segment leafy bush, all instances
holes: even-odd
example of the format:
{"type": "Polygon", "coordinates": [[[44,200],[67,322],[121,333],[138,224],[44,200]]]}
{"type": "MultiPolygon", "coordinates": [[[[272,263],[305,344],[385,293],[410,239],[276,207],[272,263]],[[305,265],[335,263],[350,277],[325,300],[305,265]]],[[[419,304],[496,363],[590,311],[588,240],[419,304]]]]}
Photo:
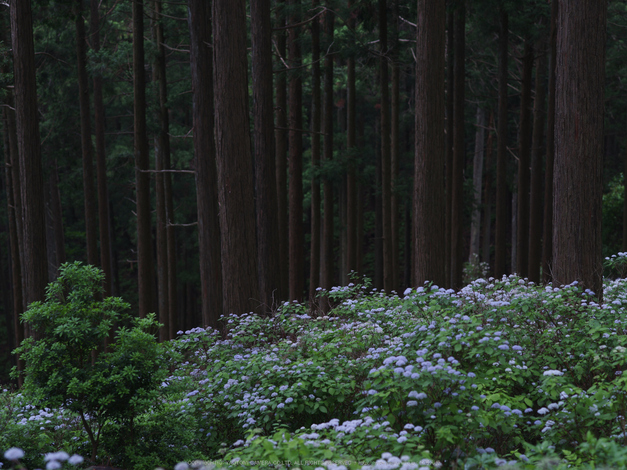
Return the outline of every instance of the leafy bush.
{"type": "Polygon", "coordinates": [[[25,362],[23,393],[38,406],[63,409],[78,415],[91,444],[91,458],[95,461],[102,430],[108,422],[124,423],[132,441],[134,418],[148,408],[155,397],[155,390],[167,375],[163,350],[151,332],[159,327],[153,314],[143,319],[132,319],[129,326],[122,326],[122,322],[129,319],[123,312],[129,308],[120,298],[102,298],[104,275],[99,269],[76,262],[62,265],[57,279],[48,286],[45,301],[32,303],[21,319],[29,324],[35,335],[25,340],[15,351],[25,362]],[[103,351],[104,340],[109,337],[116,323],[120,324],[115,333],[115,340],[103,351]]]}

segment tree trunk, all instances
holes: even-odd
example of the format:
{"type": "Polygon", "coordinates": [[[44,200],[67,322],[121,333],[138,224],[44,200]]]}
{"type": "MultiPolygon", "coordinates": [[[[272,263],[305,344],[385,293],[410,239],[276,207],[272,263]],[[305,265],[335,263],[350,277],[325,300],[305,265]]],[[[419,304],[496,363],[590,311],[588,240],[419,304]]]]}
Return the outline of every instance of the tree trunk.
{"type": "Polygon", "coordinates": [[[496,212],[495,245],[494,275],[499,278],[506,273],[506,254],[507,210],[508,201],[507,194],[506,168],[507,164],[507,98],[508,64],[508,13],[501,10],[500,15],[499,50],[499,61],[498,114],[496,172],[496,212]]]}
{"type": "Polygon", "coordinates": [[[471,223],[471,232],[469,261],[473,262],[475,257],[479,257],[480,247],[481,221],[481,205],[482,183],[484,161],[485,123],[485,110],[480,106],[478,106],[476,116],[475,149],[473,163],[473,191],[474,191],[472,216],[471,223]]]}
{"type": "Polygon", "coordinates": [[[488,130],[488,135],[486,147],[485,167],[486,169],[485,173],[484,192],[483,201],[484,205],[482,229],[482,261],[487,263],[492,267],[490,250],[491,246],[492,207],[493,193],[492,186],[494,166],[493,161],[494,112],[491,109],[488,130]]]}
{"type": "MultiPolygon", "coordinates": [[[[289,294],[289,234],[287,180],[288,122],[286,75],[286,71],[280,71],[276,77],[275,85],[276,107],[275,125],[276,165],[277,202],[278,208],[278,242],[279,248],[280,282],[279,299],[286,299],[289,294]]],[[[286,50],[286,34],[283,29],[279,29],[276,34],[277,52],[280,57],[278,70],[285,70],[286,50]]],[[[286,0],[279,0],[276,12],[277,27],[282,28],[286,25],[284,9],[286,0]]]]}
{"type": "MultiPolygon", "coordinates": [[[[13,329],[15,345],[19,346],[24,339],[24,327],[20,322],[20,315],[24,310],[22,287],[21,258],[19,248],[17,221],[19,212],[15,202],[13,185],[20,183],[13,179],[12,162],[18,160],[18,154],[15,132],[15,117],[9,107],[3,107],[3,136],[5,164],[5,172],[7,203],[7,212],[9,235],[13,308],[13,329]]],[[[19,358],[17,362],[18,371],[23,371],[25,362],[19,358]]],[[[17,385],[22,386],[24,378],[20,375],[17,385]]],[[[11,101],[7,100],[6,104],[11,105],[11,101]]]]}
{"type": "Polygon", "coordinates": [[[246,0],[214,0],[212,21],[213,27],[215,129],[222,258],[223,306],[226,313],[242,314],[257,309],[259,300],[256,239],[255,228],[253,168],[250,143],[246,43],[246,0]]]}
{"type": "Polygon", "coordinates": [[[554,200],[553,273],[555,284],[559,285],[579,281],[582,288],[592,290],[598,299],[602,299],[602,246],[601,231],[602,197],[603,124],[607,3],[590,0],[564,0],[559,4],[557,37],[555,143],[554,200]]]}
{"type": "Polygon", "coordinates": [[[536,71],[533,128],[531,156],[530,206],[529,229],[529,249],[528,274],[529,280],[536,283],[540,281],[542,221],[542,156],[545,119],[545,103],[546,95],[545,88],[546,58],[545,41],[541,39],[537,41],[536,71]]]}
{"type": "MultiPolygon", "coordinates": [[[[328,9],[325,14],[324,26],[325,38],[325,48],[327,52],[324,63],[325,71],[324,81],[323,128],[323,158],[325,162],[330,162],[333,158],[333,59],[329,49],[333,44],[334,16],[331,3],[327,0],[326,5],[328,9]]],[[[322,251],[321,276],[321,283],[323,288],[329,290],[333,286],[334,276],[334,255],[333,251],[334,229],[333,185],[326,177],[323,183],[324,207],[322,251]]]]}
{"type": "Polygon", "coordinates": [[[91,118],[87,69],[86,65],[87,43],[83,16],[82,0],[75,0],[76,45],[80,116],[81,140],[83,172],[84,207],[87,250],[87,263],[93,266],[98,265],[97,233],[96,204],[94,190],[94,176],[93,153],[91,130],[91,118]]]}
{"type": "Polygon", "coordinates": [[[250,0],[251,22],[253,86],[254,150],[258,261],[258,273],[260,300],[263,312],[270,313],[274,304],[280,299],[275,297],[280,284],[279,250],[276,241],[278,237],[278,227],[275,159],[274,143],[272,45],[271,4],[270,0],[250,0]]]}
{"type": "Polygon", "coordinates": [[[150,178],[148,171],[150,167],[148,142],[146,128],[146,102],[144,56],[144,9],[142,0],[133,0],[132,6],[133,26],[133,74],[134,96],[134,143],[136,186],[137,228],[138,280],[139,302],[139,315],[142,319],[149,313],[154,312],[154,268],[151,227],[150,178]]]}
{"type": "Polygon", "coordinates": [[[445,271],[444,254],[445,250],[444,191],[444,158],[446,150],[444,136],[444,128],[445,92],[444,88],[445,68],[445,45],[446,5],[442,2],[431,2],[427,0],[418,0],[418,7],[416,66],[416,92],[414,192],[413,204],[414,242],[413,246],[414,266],[413,284],[419,286],[429,280],[441,286],[445,283],[445,271]]]}
{"type": "Polygon", "coordinates": [[[452,201],[453,159],[454,105],[453,96],[454,92],[454,37],[455,33],[454,22],[454,0],[449,0],[447,7],[447,17],[446,21],[447,25],[446,76],[446,144],[445,167],[446,174],[445,179],[446,206],[445,211],[445,278],[444,287],[451,287],[451,223],[452,201]]]}
{"type": "Polygon", "coordinates": [[[59,187],[59,181],[57,161],[55,159],[49,166],[50,174],[49,178],[50,184],[50,206],[53,225],[52,225],[54,237],[55,264],[54,269],[54,279],[60,265],[67,261],[65,245],[61,199],[59,187]]]}
{"type": "MultiPolygon", "coordinates": [[[[320,21],[316,19],[311,23],[312,46],[312,93],[311,116],[311,166],[312,170],[311,187],[311,229],[309,291],[309,298],[312,302],[317,293],[316,289],[320,286],[320,188],[320,182],[318,175],[320,165],[321,145],[320,133],[321,115],[321,98],[320,85],[321,79],[320,56],[320,21]]],[[[312,0],[312,11],[316,12],[319,6],[319,0],[312,0]]]]}
{"type": "Polygon", "coordinates": [[[553,0],[552,4],[551,17],[550,56],[547,115],[547,134],[545,168],[545,189],[544,208],[543,231],[543,243],[542,262],[543,280],[546,284],[553,279],[552,268],[553,244],[553,177],[554,173],[555,135],[556,75],[556,62],[557,24],[558,0],[553,0]]]}
{"type": "Polygon", "coordinates": [[[164,342],[172,338],[170,334],[171,329],[170,324],[172,315],[169,311],[169,278],[167,236],[167,215],[165,186],[166,168],[165,163],[169,158],[170,151],[169,128],[169,111],[167,107],[167,90],[166,59],[163,27],[161,19],[162,0],[154,0],[153,37],[156,49],[155,60],[153,64],[153,79],[156,83],[159,105],[158,115],[159,131],[154,141],[155,165],[157,171],[155,175],[156,187],[156,216],[157,220],[156,235],[158,303],[158,317],[161,324],[159,339],[164,342]]]}
{"type": "Polygon", "coordinates": [[[398,57],[398,52],[400,45],[398,38],[399,8],[399,0],[392,0],[391,41],[391,67],[390,134],[390,217],[391,251],[392,288],[396,290],[400,289],[400,278],[401,270],[399,260],[400,225],[399,212],[399,204],[397,194],[397,180],[399,169],[401,153],[400,148],[400,67],[398,57]]]}
{"type": "MultiPolygon", "coordinates": [[[[346,263],[346,272],[357,271],[358,241],[358,232],[357,228],[358,222],[358,205],[357,188],[356,145],[356,89],[355,66],[355,57],[351,54],[347,59],[347,154],[348,158],[346,184],[346,234],[347,240],[346,263]]],[[[348,22],[350,28],[354,29],[355,25],[354,17],[350,14],[348,22]]],[[[349,0],[348,4],[349,12],[354,6],[354,0],[349,0]]]]}
{"type": "Polygon", "coordinates": [[[465,163],[465,122],[464,118],[465,98],[465,29],[466,17],[464,0],[459,2],[455,14],[455,40],[454,44],[455,66],[454,93],[453,97],[454,103],[453,157],[451,224],[451,284],[453,288],[461,287],[462,277],[463,245],[462,229],[463,207],[463,175],[465,163]]]}
{"type": "Polygon", "coordinates": [[[390,138],[389,79],[388,66],[387,23],[387,0],[379,0],[379,34],[380,56],[379,63],[381,95],[380,107],[381,125],[381,173],[383,248],[383,287],[388,294],[393,288],[392,238],[391,225],[391,183],[390,138]]]}
{"type": "Polygon", "coordinates": [[[36,71],[35,67],[31,3],[27,0],[10,0],[10,9],[14,74],[14,83],[17,145],[19,154],[20,183],[22,210],[23,265],[22,266],[24,303],[26,307],[35,301],[43,301],[48,280],[45,232],[44,186],[43,181],[37,98],[36,71]]]}
{"type": "Polygon", "coordinates": [[[211,3],[204,0],[189,0],[189,25],[191,37],[191,68],[192,76],[194,147],[196,162],[196,179],[199,249],[199,262],[201,281],[202,311],[202,323],[217,328],[219,316],[225,313],[231,313],[223,309],[223,291],[221,237],[221,231],[218,207],[218,198],[216,158],[216,150],[214,136],[214,109],[213,70],[211,22],[211,3]]]}
{"type": "MultiPolygon", "coordinates": [[[[107,184],[105,144],[105,115],[102,90],[102,76],[96,71],[93,78],[93,89],[94,101],[96,154],[97,166],[98,209],[101,265],[105,275],[105,290],[104,295],[107,297],[112,295],[112,285],[113,279],[110,231],[109,202],[107,184]]],[[[91,0],[91,42],[92,48],[96,54],[100,51],[100,26],[98,6],[100,0],[91,0]]]]}
{"type": "Polygon", "coordinates": [[[526,40],[522,60],[522,69],[519,135],[518,182],[517,243],[517,259],[516,263],[518,274],[523,278],[527,277],[528,269],[529,225],[529,196],[530,174],[530,149],[531,113],[531,97],[533,62],[533,49],[530,43],[526,40]]]}

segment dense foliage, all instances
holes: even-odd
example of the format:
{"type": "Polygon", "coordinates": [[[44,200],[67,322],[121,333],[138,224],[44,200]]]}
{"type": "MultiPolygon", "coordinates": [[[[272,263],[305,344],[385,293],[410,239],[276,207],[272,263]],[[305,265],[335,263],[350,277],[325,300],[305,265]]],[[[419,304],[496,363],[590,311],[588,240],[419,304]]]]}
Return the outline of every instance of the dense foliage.
{"type": "MultiPolygon", "coordinates": [[[[123,426],[113,420],[104,429],[97,460],[126,468],[151,468],[183,461],[204,461],[206,467],[269,468],[269,462],[283,462],[275,468],[414,468],[490,468],[506,465],[518,468],[621,467],[627,465],[625,417],[627,413],[627,339],[625,335],[627,290],[626,279],[606,280],[603,305],[596,304],[592,292],[582,292],[576,285],[540,287],[512,275],[501,279],[477,279],[458,292],[429,285],[406,291],[402,297],[371,290],[368,282],[335,288],[329,294],[335,305],[326,315],[314,306],[288,302],[268,319],[253,315],[225,316],[223,332],[198,328],[184,332],[169,346],[171,374],[162,384],[150,408],[138,414],[133,428],[138,441],[131,451],[124,444],[123,426]]],[[[17,394],[5,390],[0,396],[0,449],[23,448],[28,468],[41,464],[42,454],[60,449],[85,455],[90,444],[72,403],[57,403],[54,407],[40,408],[31,388],[17,394]]],[[[607,269],[616,272],[625,264],[625,253],[607,260],[607,269]]],[[[96,386],[90,399],[101,400],[96,386]]]]}

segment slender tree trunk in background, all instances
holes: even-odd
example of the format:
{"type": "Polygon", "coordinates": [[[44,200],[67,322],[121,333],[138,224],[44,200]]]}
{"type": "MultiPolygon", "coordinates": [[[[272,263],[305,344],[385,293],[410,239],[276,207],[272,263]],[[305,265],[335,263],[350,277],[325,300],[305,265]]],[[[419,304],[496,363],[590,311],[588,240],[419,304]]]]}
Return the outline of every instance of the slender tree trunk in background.
{"type": "Polygon", "coordinates": [[[270,313],[274,304],[281,299],[275,297],[280,283],[279,251],[276,242],[278,238],[278,227],[275,156],[274,143],[272,45],[271,0],[251,0],[250,5],[251,22],[253,86],[253,107],[252,111],[254,120],[253,132],[254,140],[255,182],[256,205],[259,291],[263,312],[270,313]]]}
{"type": "Polygon", "coordinates": [[[96,204],[94,189],[94,176],[93,153],[91,130],[91,117],[88,79],[86,63],[87,46],[82,4],[82,0],[76,0],[74,9],[76,29],[77,70],[78,78],[79,98],[83,176],[84,205],[87,251],[87,263],[94,266],[98,265],[97,231],[96,204]]]}
{"type": "MultiPolygon", "coordinates": [[[[363,262],[364,258],[363,254],[364,240],[364,202],[366,199],[366,191],[363,185],[357,182],[355,191],[357,196],[356,215],[356,255],[355,270],[359,273],[363,273],[363,262]]],[[[356,147],[358,152],[363,151],[364,145],[365,122],[363,116],[359,116],[357,119],[357,145],[356,147]]]]}
{"type": "Polygon", "coordinates": [[[213,27],[215,129],[221,238],[222,259],[223,305],[226,313],[242,314],[257,309],[259,297],[254,205],[253,166],[250,146],[246,42],[246,0],[214,0],[212,21],[213,27]]]}
{"type": "Polygon", "coordinates": [[[156,50],[155,60],[153,64],[153,79],[156,83],[159,101],[159,109],[158,113],[159,129],[158,134],[155,138],[154,152],[155,156],[155,165],[157,172],[155,176],[156,185],[156,217],[157,221],[156,234],[158,305],[159,322],[163,325],[160,329],[159,340],[164,341],[170,340],[170,323],[172,315],[169,311],[169,294],[167,238],[167,216],[165,186],[165,172],[166,168],[165,163],[170,153],[169,126],[169,111],[167,107],[167,90],[166,57],[164,43],[164,33],[161,21],[162,0],[154,0],[153,34],[156,50]]]}
{"type": "MultiPolygon", "coordinates": [[[[302,63],[300,44],[300,27],[291,27],[288,33],[288,50],[290,71],[289,88],[289,130],[288,134],[289,150],[289,294],[290,300],[302,300],[304,283],[304,255],[303,242],[304,238],[303,217],[302,159],[302,81],[299,69],[302,63]]],[[[301,20],[300,11],[300,0],[290,0],[289,4],[292,8],[289,24],[297,23],[301,20]]]]}
{"type": "Polygon", "coordinates": [[[58,172],[58,167],[56,159],[50,164],[50,204],[52,215],[54,239],[54,247],[56,255],[56,262],[55,277],[59,266],[67,261],[65,246],[65,241],[63,225],[62,207],[59,186],[60,186],[58,172]]]}
{"type": "Polygon", "coordinates": [[[223,309],[223,297],[221,237],[218,200],[216,154],[214,135],[214,111],[213,68],[211,22],[211,2],[204,0],[188,0],[189,14],[188,20],[191,38],[191,67],[193,98],[193,135],[196,164],[196,181],[199,247],[199,261],[201,281],[202,311],[202,324],[217,327],[219,317],[224,313],[230,313],[223,309]]]}
{"type": "Polygon", "coordinates": [[[488,127],[488,135],[486,147],[485,168],[485,176],[483,201],[484,205],[482,229],[482,261],[488,263],[491,267],[491,255],[490,251],[491,245],[492,206],[493,194],[492,195],[493,165],[493,153],[494,119],[494,112],[490,109],[490,117],[488,127]]]}
{"type": "Polygon", "coordinates": [[[470,251],[469,259],[472,263],[474,257],[479,256],[480,250],[481,216],[481,203],[482,183],[485,145],[484,147],[485,137],[485,111],[482,107],[478,106],[476,116],[475,152],[473,162],[473,187],[474,195],[471,228],[470,251]]]}
{"type": "Polygon", "coordinates": [[[391,176],[390,153],[390,128],[389,87],[387,29],[387,0],[379,0],[379,35],[380,55],[379,64],[381,95],[380,109],[381,123],[381,173],[383,248],[383,287],[388,294],[393,288],[393,281],[391,207],[391,176]]]}
{"type": "Polygon", "coordinates": [[[442,2],[434,2],[427,0],[418,0],[416,81],[415,156],[413,202],[414,242],[413,247],[414,264],[413,285],[420,286],[426,281],[432,281],[441,286],[445,281],[444,254],[445,250],[444,190],[444,157],[446,150],[444,136],[444,128],[445,92],[444,88],[445,62],[445,43],[446,5],[442,2]]]}
{"type": "MultiPolygon", "coordinates": [[[[309,291],[309,299],[314,300],[317,292],[316,290],[320,285],[320,200],[320,182],[317,174],[319,170],[321,150],[320,128],[321,120],[321,96],[320,85],[321,81],[320,54],[320,21],[316,19],[311,23],[312,46],[312,93],[311,116],[311,165],[312,169],[311,188],[311,229],[309,291]]],[[[312,11],[316,12],[319,6],[319,0],[312,0],[312,11]]]]}
{"type": "Polygon", "coordinates": [[[555,285],[579,281],[584,289],[591,289],[600,301],[603,295],[602,274],[602,241],[601,237],[602,191],[603,124],[607,3],[590,0],[577,1],[566,0],[561,2],[558,14],[556,79],[555,155],[554,194],[553,271],[555,285]]]}
{"type": "Polygon", "coordinates": [[[537,284],[540,280],[542,221],[542,156],[545,119],[545,105],[546,95],[544,82],[546,74],[546,58],[545,41],[541,39],[537,41],[536,54],[536,71],[533,128],[531,157],[530,204],[529,227],[529,246],[528,279],[537,284]]]}
{"type": "Polygon", "coordinates": [[[26,307],[35,301],[43,301],[48,280],[45,232],[45,216],[44,193],[37,99],[36,71],[35,67],[31,2],[27,0],[10,0],[10,7],[14,74],[14,83],[17,145],[19,153],[20,185],[22,209],[21,217],[22,221],[23,256],[22,272],[23,278],[23,294],[26,307]]]}
{"type": "Polygon", "coordinates": [[[498,111],[496,181],[496,214],[494,276],[499,278],[506,273],[506,243],[507,221],[507,207],[508,203],[506,174],[507,140],[507,98],[508,64],[508,14],[504,11],[500,11],[499,51],[499,68],[498,111]]]}
{"type": "Polygon", "coordinates": [[[455,68],[455,84],[453,97],[454,103],[453,157],[451,224],[451,284],[453,288],[461,287],[462,277],[463,247],[462,227],[463,209],[463,173],[465,162],[465,122],[464,118],[465,98],[465,29],[466,17],[464,0],[461,0],[455,12],[455,68]]]}
{"type": "MultiPolygon", "coordinates": [[[[324,26],[326,55],[324,63],[325,72],[324,81],[323,130],[323,161],[330,162],[333,158],[333,73],[333,55],[328,52],[333,42],[334,20],[333,5],[327,0],[326,5],[329,9],[325,14],[324,26]]],[[[321,271],[321,283],[323,288],[329,290],[333,286],[334,276],[334,255],[333,251],[334,229],[333,184],[326,178],[323,183],[324,207],[321,271]]]]}
{"type": "MultiPolygon", "coordinates": [[[[355,57],[351,54],[347,59],[347,134],[347,152],[348,158],[346,184],[346,232],[347,240],[346,263],[345,271],[349,273],[352,271],[357,271],[358,241],[358,232],[357,228],[358,222],[358,200],[357,190],[356,141],[356,90],[355,67],[355,57]]],[[[349,0],[348,4],[349,12],[348,24],[350,29],[354,29],[355,25],[355,21],[352,12],[354,5],[354,0],[349,0]]]]}
{"type": "Polygon", "coordinates": [[[518,219],[517,215],[518,211],[518,193],[515,187],[511,200],[511,213],[510,211],[511,219],[511,251],[510,256],[511,270],[512,274],[517,272],[517,250],[518,246],[517,242],[518,226],[518,219]]]}
{"type": "Polygon", "coordinates": [[[553,0],[552,4],[551,17],[550,56],[547,113],[547,132],[546,147],[545,170],[545,186],[543,232],[542,271],[543,282],[547,283],[551,281],[553,276],[552,271],[553,241],[553,185],[555,142],[555,132],[556,62],[557,24],[558,0],[553,0]]]}
{"type": "Polygon", "coordinates": [[[452,200],[453,158],[454,104],[453,96],[454,92],[454,37],[455,33],[454,22],[454,0],[449,0],[447,7],[447,41],[446,64],[446,130],[445,181],[446,202],[445,213],[445,270],[446,274],[445,278],[444,287],[451,287],[451,222],[452,200]]]}
{"type": "Polygon", "coordinates": [[[519,132],[518,181],[517,244],[517,255],[516,262],[518,274],[524,278],[528,276],[529,220],[529,198],[530,172],[531,110],[531,94],[534,50],[529,41],[525,41],[522,63],[521,95],[519,132]]]}
{"type": "MultiPolygon", "coordinates": [[[[279,72],[276,77],[275,86],[276,112],[275,121],[276,173],[278,216],[278,225],[279,229],[278,236],[280,272],[280,282],[279,299],[286,299],[289,294],[289,236],[288,213],[287,178],[288,125],[287,112],[286,72],[279,72]]],[[[278,66],[279,70],[285,69],[286,49],[286,32],[280,28],[276,33],[277,52],[281,59],[278,66]]],[[[285,27],[285,14],[283,10],[286,0],[278,0],[276,12],[277,28],[285,27]]]]}
{"type": "Polygon", "coordinates": [[[150,169],[149,158],[149,151],[146,127],[146,108],[144,46],[144,9],[142,0],[133,0],[132,6],[133,26],[133,75],[134,97],[134,144],[136,183],[137,228],[138,281],[139,293],[139,315],[142,319],[149,313],[154,312],[154,268],[151,227],[150,182],[150,175],[146,170],[150,169]]]}
{"type": "MultiPolygon", "coordinates": [[[[109,204],[107,184],[105,144],[105,116],[102,89],[102,78],[99,71],[94,71],[93,86],[95,126],[96,160],[98,203],[99,233],[100,239],[100,255],[101,265],[105,275],[105,297],[112,295],[112,288],[113,276],[110,235],[109,212],[109,204]]],[[[90,40],[93,51],[97,54],[100,50],[100,37],[99,30],[100,26],[98,5],[100,0],[91,0],[90,28],[91,32],[90,40]]]]}
{"type": "Polygon", "coordinates": [[[392,0],[392,16],[390,36],[392,45],[391,54],[391,101],[390,124],[390,214],[391,251],[392,288],[396,290],[400,289],[400,263],[399,254],[400,230],[399,207],[397,195],[397,179],[399,171],[400,149],[400,69],[398,61],[398,51],[400,44],[398,39],[399,5],[399,0],[392,0]]]}
{"type": "MultiPolygon", "coordinates": [[[[19,183],[13,180],[12,161],[18,160],[15,130],[15,119],[14,112],[7,107],[3,107],[3,136],[5,163],[5,173],[7,204],[7,213],[9,233],[11,272],[13,307],[12,319],[14,338],[16,348],[24,339],[24,327],[20,322],[20,315],[24,310],[22,290],[22,277],[17,225],[18,211],[14,197],[14,184],[19,183]]],[[[17,362],[18,371],[23,371],[25,362],[19,358],[17,362]]],[[[22,386],[24,379],[22,375],[18,379],[18,386],[22,386]]],[[[8,99],[5,104],[13,104],[8,99]]]]}

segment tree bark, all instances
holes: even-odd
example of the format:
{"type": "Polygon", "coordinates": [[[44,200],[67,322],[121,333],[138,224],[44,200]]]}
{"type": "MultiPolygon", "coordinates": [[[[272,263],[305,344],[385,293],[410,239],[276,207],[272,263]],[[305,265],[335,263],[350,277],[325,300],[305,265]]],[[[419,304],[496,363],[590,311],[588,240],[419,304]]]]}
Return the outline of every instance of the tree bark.
{"type": "Polygon", "coordinates": [[[453,157],[451,224],[451,284],[453,288],[461,287],[462,277],[463,245],[462,228],[463,206],[463,174],[465,162],[465,122],[464,118],[465,100],[465,29],[466,17],[464,0],[459,2],[455,14],[455,40],[454,44],[455,66],[454,93],[453,97],[454,103],[453,157]]]}
{"type": "MultiPolygon", "coordinates": [[[[358,232],[357,228],[358,222],[358,205],[357,188],[356,145],[356,89],[355,66],[355,57],[351,54],[347,59],[347,139],[346,143],[348,156],[346,184],[346,234],[347,240],[346,263],[346,272],[357,271],[358,241],[358,232]]],[[[349,28],[354,29],[355,25],[355,20],[352,14],[352,9],[354,6],[354,0],[349,0],[348,5],[350,13],[348,22],[349,28]]]]}
{"type": "Polygon", "coordinates": [[[542,262],[543,280],[546,284],[552,280],[553,234],[553,179],[554,171],[555,137],[556,69],[557,20],[558,6],[558,0],[553,0],[552,4],[551,17],[550,56],[547,113],[547,134],[545,168],[545,189],[544,208],[543,231],[543,243],[542,262]]]}
{"type": "Polygon", "coordinates": [[[154,312],[154,268],[151,227],[150,178],[148,171],[150,167],[149,160],[149,152],[146,125],[146,108],[144,46],[144,10],[142,0],[133,0],[132,6],[133,26],[133,76],[134,98],[134,145],[136,184],[137,230],[138,280],[139,302],[139,315],[142,319],[149,313],[154,312]]]}
{"type": "Polygon", "coordinates": [[[492,267],[490,250],[491,246],[492,210],[493,193],[492,186],[494,170],[493,155],[494,119],[494,112],[490,109],[490,117],[488,127],[488,135],[486,147],[485,168],[484,190],[483,201],[484,207],[482,229],[482,261],[487,263],[492,267]]]}
{"type": "Polygon", "coordinates": [[[254,204],[253,169],[250,143],[246,46],[246,0],[214,0],[212,21],[213,27],[215,130],[222,259],[223,305],[225,312],[240,314],[256,310],[259,297],[254,204]]]}
{"type": "Polygon", "coordinates": [[[413,284],[419,286],[429,280],[441,285],[445,284],[445,253],[444,186],[444,158],[446,151],[444,135],[445,84],[445,45],[446,5],[442,2],[432,2],[428,0],[418,0],[418,9],[416,61],[416,94],[414,191],[413,204],[414,242],[413,246],[414,266],[413,284]]]}
{"type": "Polygon", "coordinates": [[[280,58],[275,85],[276,113],[275,117],[276,173],[278,216],[278,234],[280,277],[280,285],[279,296],[282,300],[289,296],[289,231],[288,208],[287,172],[288,132],[287,134],[288,121],[286,72],[284,62],[286,58],[286,32],[282,29],[286,23],[284,9],[286,0],[278,0],[278,6],[276,10],[276,18],[278,30],[276,34],[277,52],[280,58]]]}
{"type": "Polygon", "coordinates": [[[555,155],[554,192],[553,273],[555,285],[568,284],[578,280],[583,288],[592,290],[598,299],[602,299],[602,246],[601,231],[602,197],[603,124],[607,3],[590,0],[566,0],[561,2],[558,14],[556,80],[555,155]]]}
{"type": "Polygon", "coordinates": [[[91,118],[87,69],[87,43],[83,15],[82,0],[75,0],[76,47],[77,57],[77,68],[79,95],[81,141],[83,172],[84,207],[87,250],[87,263],[94,266],[98,265],[96,202],[94,191],[94,175],[93,152],[91,129],[91,118]]]}
{"type": "Polygon", "coordinates": [[[391,279],[392,288],[396,290],[400,289],[400,279],[401,271],[399,259],[400,226],[399,211],[399,203],[397,195],[397,179],[399,171],[401,153],[400,148],[400,116],[401,112],[400,91],[400,79],[399,50],[400,45],[398,32],[399,20],[399,0],[392,0],[392,15],[390,35],[391,39],[391,74],[390,79],[391,83],[390,116],[390,222],[391,244],[391,268],[392,272],[391,279]]]}
{"type": "Polygon", "coordinates": [[[498,278],[505,274],[507,269],[506,264],[507,208],[508,203],[506,174],[507,158],[507,98],[508,64],[508,13],[502,10],[500,14],[499,53],[499,65],[498,108],[496,172],[496,212],[495,245],[494,275],[498,278]]]}
{"type": "Polygon", "coordinates": [[[446,127],[445,184],[446,201],[445,214],[445,270],[446,274],[444,287],[451,287],[451,222],[452,200],[453,158],[454,107],[453,95],[454,93],[454,37],[455,33],[454,22],[454,0],[449,0],[447,7],[447,39],[446,62],[446,127]]]}
{"type": "Polygon", "coordinates": [[[45,223],[44,186],[43,181],[37,98],[36,71],[35,67],[31,2],[27,0],[10,0],[10,9],[14,74],[14,83],[17,145],[19,154],[20,185],[22,209],[23,269],[23,292],[25,307],[36,301],[45,299],[45,290],[48,280],[45,232],[45,223]]]}
{"type": "MultiPolygon", "coordinates": [[[[311,186],[311,229],[309,291],[309,298],[311,302],[316,297],[317,289],[320,285],[320,218],[321,214],[320,207],[320,181],[318,175],[320,166],[321,146],[320,132],[321,118],[321,93],[320,89],[321,79],[320,56],[320,21],[316,19],[311,23],[312,47],[312,93],[311,116],[311,167],[312,171],[311,186]]],[[[319,0],[312,0],[312,10],[315,12],[319,6],[319,0]]]]}
{"type": "MultiPolygon", "coordinates": [[[[333,137],[333,57],[328,50],[333,43],[334,15],[331,3],[327,0],[326,5],[329,9],[325,14],[324,26],[326,54],[324,64],[325,71],[324,82],[323,129],[323,161],[330,162],[333,158],[333,148],[334,144],[333,137]]],[[[323,182],[324,207],[321,274],[322,288],[329,290],[333,286],[334,276],[334,259],[333,252],[334,230],[334,220],[333,187],[332,182],[326,177],[323,182]]]]}
{"type": "Polygon", "coordinates": [[[533,127],[531,158],[530,205],[529,230],[529,249],[528,276],[529,280],[536,283],[540,281],[540,273],[542,246],[541,240],[542,234],[542,157],[545,116],[546,89],[544,84],[546,73],[546,43],[543,39],[537,41],[536,72],[533,127]]]}
{"type": "Polygon", "coordinates": [[[196,179],[199,249],[199,262],[201,282],[202,310],[202,323],[217,328],[220,315],[227,312],[223,308],[223,291],[221,237],[221,230],[218,209],[218,199],[216,157],[216,150],[214,136],[214,107],[213,68],[211,22],[211,2],[204,0],[189,0],[189,25],[191,36],[191,71],[192,75],[194,148],[196,163],[196,179]]]}
{"type": "Polygon", "coordinates": [[[270,0],[250,0],[251,21],[253,88],[254,148],[256,205],[259,291],[263,311],[269,314],[279,299],[275,297],[280,284],[279,250],[276,241],[278,237],[278,226],[274,138],[273,105],[272,33],[270,0]]]}
{"type": "MultiPolygon", "coordinates": [[[[93,86],[95,126],[96,160],[98,203],[99,235],[100,239],[100,255],[101,265],[105,275],[105,290],[104,295],[107,297],[113,294],[113,277],[110,230],[109,201],[107,183],[105,143],[105,115],[102,90],[102,77],[97,70],[93,77],[93,86]]],[[[91,13],[90,17],[91,41],[92,48],[96,54],[100,51],[100,42],[99,0],[91,0],[91,13]]]]}
{"type": "Polygon", "coordinates": [[[517,255],[516,262],[518,274],[523,278],[527,277],[528,269],[529,225],[529,205],[530,163],[531,99],[533,60],[533,49],[529,41],[526,40],[522,60],[522,71],[519,132],[518,181],[517,244],[517,255]]]}
{"type": "Polygon", "coordinates": [[[380,55],[379,64],[381,95],[380,109],[381,125],[381,173],[383,248],[383,287],[388,294],[393,288],[392,238],[391,225],[391,173],[390,150],[390,128],[389,87],[387,31],[387,0],[379,0],[379,33],[380,55]]]}
{"type": "Polygon", "coordinates": [[[155,42],[156,52],[153,67],[153,79],[156,83],[157,92],[159,103],[158,118],[159,130],[154,142],[155,166],[157,171],[155,175],[156,211],[157,226],[156,233],[158,303],[158,314],[159,322],[163,325],[160,329],[159,338],[163,342],[172,339],[170,323],[172,319],[172,314],[169,310],[170,305],[169,296],[169,280],[167,232],[167,226],[168,222],[166,205],[165,180],[167,173],[162,171],[168,169],[164,163],[169,159],[170,150],[169,127],[169,111],[167,105],[167,90],[166,59],[163,27],[161,20],[162,0],[154,0],[153,38],[155,42]]]}
{"type": "Polygon", "coordinates": [[[477,106],[476,121],[475,146],[473,165],[473,189],[474,193],[473,200],[473,208],[471,222],[471,232],[469,261],[473,262],[475,257],[479,257],[480,247],[481,221],[481,205],[482,183],[484,161],[485,141],[485,111],[481,106],[477,106]]]}

